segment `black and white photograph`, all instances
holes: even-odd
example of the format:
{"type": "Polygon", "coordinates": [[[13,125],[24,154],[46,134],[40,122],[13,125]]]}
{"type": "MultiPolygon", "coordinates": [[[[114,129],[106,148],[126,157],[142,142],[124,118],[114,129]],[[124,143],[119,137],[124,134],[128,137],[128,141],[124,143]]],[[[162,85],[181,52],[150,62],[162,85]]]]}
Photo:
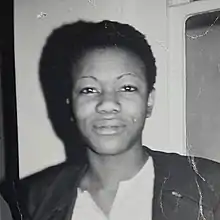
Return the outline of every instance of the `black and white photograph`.
{"type": "Polygon", "coordinates": [[[0,202],[1,220],[148,220],[220,220],[220,28],[220,0],[214,0],[62,0],[14,0],[12,4],[6,7],[4,15],[7,22],[2,25],[0,60],[1,83],[0,104],[0,202]]]}

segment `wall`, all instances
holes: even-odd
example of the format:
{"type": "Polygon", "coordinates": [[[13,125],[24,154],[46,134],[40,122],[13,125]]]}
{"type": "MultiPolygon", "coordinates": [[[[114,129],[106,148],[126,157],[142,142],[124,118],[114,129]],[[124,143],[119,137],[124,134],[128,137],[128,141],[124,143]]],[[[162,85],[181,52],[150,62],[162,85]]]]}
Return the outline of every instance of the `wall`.
{"type": "Polygon", "coordinates": [[[167,84],[167,25],[166,0],[131,0],[127,1],[123,0],[113,0],[109,1],[103,0],[46,0],[42,1],[34,0],[15,0],[15,51],[16,73],[17,97],[19,144],[20,177],[22,177],[48,166],[59,162],[65,160],[62,144],[56,137],[47,118],[45,106],[39,86],[37,73],[39,56],[46,37],[50,33],[52,29],[64,23],[74,21],[80,19],[86,19],[96,21],[107,19],[128,23],[134,26],[146,35],[151,45],[157,59],[158,73],[156,88],[156,100],[154,112],[151,119],[147,121],[144,132],[143,143],[154,149],[169,151],[175,151],[176,149],[169,146],[169,120],[168,107],[167,84]],[[41,12],[46,13],[46,16],[40,16],[41,12]]]}

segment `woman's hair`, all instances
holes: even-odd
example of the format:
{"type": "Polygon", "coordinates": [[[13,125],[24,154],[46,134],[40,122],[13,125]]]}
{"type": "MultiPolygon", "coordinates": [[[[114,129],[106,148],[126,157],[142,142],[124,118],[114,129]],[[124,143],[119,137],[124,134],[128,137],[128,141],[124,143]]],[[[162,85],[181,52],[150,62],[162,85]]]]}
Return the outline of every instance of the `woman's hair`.
{"type": "Polygon", "coordinates": [[[39,76],[48,111],[48,115],[52,123],[54,129],[59,138],[62,140],[66,148],[67,158],[71,160],[81,160],[79,154],[82,150],[82,145],[84,145],[83,138],[80,138],[80,134],[75,124],[70,121],[72,113],[71,108],[67,104],[67,99],[71,100],[73,80],[72,74],[74,74],[73,67],[82,56],[88,51],[93,49],[115,47],[129,51],[138,56],[144,63],[146,71],[146,76],[148,87],[148,93],[152,90],[155,82],[156,74],[156,69],[155,60],[151,48],[144,35],[128,24],[123,24],[116,22],[106,20],[98,23],[81,21],[64,25],[52,31],[47,40],[42,52],[39,65],[39,76]]]}

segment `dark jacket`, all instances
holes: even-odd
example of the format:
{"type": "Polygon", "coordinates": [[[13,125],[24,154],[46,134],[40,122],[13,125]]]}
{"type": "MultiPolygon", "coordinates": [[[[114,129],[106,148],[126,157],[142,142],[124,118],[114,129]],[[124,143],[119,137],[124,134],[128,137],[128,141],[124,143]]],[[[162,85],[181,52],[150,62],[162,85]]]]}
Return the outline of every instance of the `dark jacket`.
{"type": "MultiPolygon", "coordinates": [[[[195,220],[199,219],[208,220],[220,220],[220,164],[206,159],[185,157],[175,154],[158,152],[147,149],[148,153],[152,156],[154,162],[155,174],[154,186],[153,209],[153,220],[195,220]]],[[[22,211],[23,219],[40,220],[71,220],[71,218],[77,194],[77,187],[81,178],[85,171],[86,166],[81,167],[63,163],[49,168],[24,179],[16,186],[16,195],[18,202],[20,211],[22,211]]]]}

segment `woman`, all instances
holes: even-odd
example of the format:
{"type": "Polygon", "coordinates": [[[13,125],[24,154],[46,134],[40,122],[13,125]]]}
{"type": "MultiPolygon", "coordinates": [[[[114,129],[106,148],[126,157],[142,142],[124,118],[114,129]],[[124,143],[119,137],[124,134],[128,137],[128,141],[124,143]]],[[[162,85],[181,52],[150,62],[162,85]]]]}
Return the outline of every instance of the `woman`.
{"type": "Polygon", "coordinates": [[[40,79],[46,102],[50,119],[57,134],[62,140],[66,148],[68,160],[67,162],[47,169],[20,181],[17,185],[17,200],[24,219],[41,220],[49,220],[122,219],[151,219],[155,220],[170,219],[187,220],[202,219],[219,219],[220,179],[220,167],[217,163],[203,159],[185,157],[175,154],[168,154],[160,152],[155,152],[142,145],[142,133],[146,118],[150,117],[154,101],[154,86],[156,74],[155,60],[150,47],[144,35],[128,25],[110,21],[104,21],[97,23],[79,21],[73,24],[65,25],[55,30],[49,37],[43,50],[40,62],[40,79]]]}

